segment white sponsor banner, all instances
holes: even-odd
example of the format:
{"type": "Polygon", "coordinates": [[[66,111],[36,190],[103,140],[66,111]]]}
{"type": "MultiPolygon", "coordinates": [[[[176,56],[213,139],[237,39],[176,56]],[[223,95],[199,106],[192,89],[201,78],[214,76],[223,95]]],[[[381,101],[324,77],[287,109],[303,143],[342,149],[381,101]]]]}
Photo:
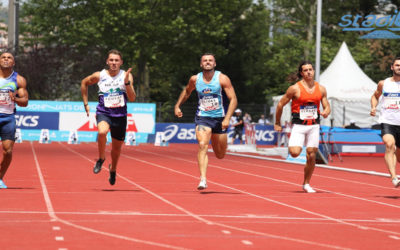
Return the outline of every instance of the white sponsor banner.
{"type": "Polygon", "coordinates": [[[342,152],[347,153],[347,152],[356,153],[376,153],[376,146],[370,145],[343,145],[342,148],[342,152]]]}

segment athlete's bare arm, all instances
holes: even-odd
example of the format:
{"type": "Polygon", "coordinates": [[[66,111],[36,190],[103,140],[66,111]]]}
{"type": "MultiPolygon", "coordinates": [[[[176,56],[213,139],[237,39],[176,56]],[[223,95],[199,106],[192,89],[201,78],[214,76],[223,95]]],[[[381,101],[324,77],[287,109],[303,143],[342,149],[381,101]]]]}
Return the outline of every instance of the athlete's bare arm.
{"type": "Polygon", "coordinates": [[[100,78],[100,72],[96,72],[88,76],[81,81],[81,92],[83,101],[87,115],[88,116],[89,116],[90,110],[90,108],[88,104],[88,86],[98,83],[98,82],[100,78]]]}
{"type": "Polygon", "coordinates": [[[125,72],[125,76],[124,83],[130,82],[130,85],[128,86],[124,86],[126,87],[126,91],[127,95],[129,101],[134,102],[136,98],[136,93],[133,86],[133,75],[131,74],[132,68],[130,68],[125,72]]]}
{"type": "Polygon", "coordinates": [[[18,105],[22,107],[26,107],[28,104],[28,100],[29,98],[27,90],[27,83],[25,78],[19,75],[17,75],[17,82],[18,88],[15,93],[10,92],[10,94],[11,100],[12,100],[18,105]]]}
{"type": "Polygon", "coordinates": [[[229,78],[229,77],[224,74],[220,73],[220,84],[221,86],[224,90],[226,94],[228,99],[230,100],[229,103],[228,109],[225,116],[224,120],[222,122],[222,128],[223,130],[228,128],[230,119],[232,116],[237,106],[237,98],[235,92],[235,91],[229,78]]]}
{"type": "Polygon", "coordinates": [[[371,107],[370,114],[371,116],[375,116],[376,114],[376,107],[378,104],[379,97],[381,96],[383,90],[383,86],[384,82],[383,80],[381,81],[379,81],[377,88],[377,89],[371,97],[371,107]]]}
{"type": "Polygon", "coordinates": [[[282,114],[283,108],[283,107],[298,95],[299,89],[296,83],[288,88],[286,92],[282,97],[277,106],[276,109],[275,113],[276,113],[276,119],[274,126],[274,130],[278,132],[281,132],[282,130],[281,122],[280,122],[282,114]]]}
{"type": "Polygon", "coordinates": [[[175,105],[174,110],[175,116],[179,117],[179,118],[183,116],[183,114],[180,108],[180,107],[190,96],[192,92],[196,87],[197,75],[193,75],[189,80],[188,84],[186,86],[181,93],[176,104],[175,105]]]}
{"type": "Polygon", "coordinates": [[[321,94],[322,96],[321,102],[323,107],[323,112],[322,110],[321,115],[325,118],[327,118],[331,112],[330,105],[327,98],[327,93],[326,88],[320,85],[319,84],[321,94]]]}

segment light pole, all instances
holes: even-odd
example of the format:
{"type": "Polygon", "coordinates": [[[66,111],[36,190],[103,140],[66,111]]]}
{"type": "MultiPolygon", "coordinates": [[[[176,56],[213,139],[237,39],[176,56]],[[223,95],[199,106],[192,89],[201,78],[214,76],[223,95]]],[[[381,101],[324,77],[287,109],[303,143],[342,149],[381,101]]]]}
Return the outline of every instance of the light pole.
{"type": "Polygon", "coordinates": [[[320,60],[321,34],[321,30],[322,4],[322,0],[317,0],[317,15],[316,34],[316,56],[315,63],[316,67],[315,72],[315,78],[319,83],[320,71],[320,60]]]}

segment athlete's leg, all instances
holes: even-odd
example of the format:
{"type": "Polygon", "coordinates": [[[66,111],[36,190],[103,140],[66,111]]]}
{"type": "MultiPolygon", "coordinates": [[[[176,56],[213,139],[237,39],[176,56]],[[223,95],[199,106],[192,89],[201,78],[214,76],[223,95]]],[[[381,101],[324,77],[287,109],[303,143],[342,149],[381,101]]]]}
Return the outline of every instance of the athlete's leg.
{"type": "Polygon", "coordinates": [[[107,134],[110,128],[110,125],[105,121],[101,121],[97,124],[98,128],[98,139],[97,137],[98,143],[98,147],[99,159],[105,160],[105,154],[107,138],[107,134]]]}
{"type": "Polygon", "coordinates": [[[301,154],[303,147],[305,139],[305,133],[303,130],[305,129],[304,126],[295,124],[293,127],[289,141],[288,145],[289,153],[293,158],[297,157],[301,154]]]}
{"type": "Polygon", "coordinates": [[[395,139],[393,135],[389,134],[385,134],[382,138],[386,148],[384,157],[386,165],[388,169],[392,179],[396,178],[396,161],[397,161],[395,153],[396,149],[395,143],[395,139]]]}
{"type": "Polygon", "coordinates": [[[205,179],[206,178],[206,174],[208,162],[208,154],[207,156],[208,146],[210,141],[211,135],[211,128],[200,124],[196,126],[196,137],[198,141],[199,149],[197,157],[198,159],[198,163],[200,174],[201,179],[205,179]]]}
{"type": "Polygon", "coordinates": [[[227,134],[225,133],[221,134],[212,134],[211,139],[211,141],[214,153],[217,158],[220,159],[224,158],[227,148],[227,134]]]}
{"type": "Polygon", "coordinates": [[[3,158],[1,162],[0,179],[1,181],[5,175],[12,160],[12,154],[14,143],[14,141],[12,140],[3,140],[2,143],[3,154],[3,158]]]}
{"type": "Polygon", "coordinates": [[[303,185],[305,184],[309,184],[311,178],[315,167],[316,159],[316,153],[318,149],[313,147],[307,147],[306,150],[306,157],[307,159],[304,170],[304,180],[303,185]]]}
{"type": "Polygon", "coordinates": [[[124,142],[124,141],[119,140],[112,138],[112,148],[111,152],[112,164],[110,170],[111,172],[115,172],[117,167],[117,165],[120,155],[122,146],[124,142]]]}

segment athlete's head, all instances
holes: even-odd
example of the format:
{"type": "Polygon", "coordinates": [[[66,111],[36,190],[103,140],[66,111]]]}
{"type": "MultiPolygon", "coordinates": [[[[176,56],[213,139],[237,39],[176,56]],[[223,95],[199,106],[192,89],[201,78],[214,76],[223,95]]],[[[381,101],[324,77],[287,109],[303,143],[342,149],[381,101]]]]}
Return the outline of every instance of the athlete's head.
{"type": "Polygon", "coordinates": [[[200,63],[200,67],[201,67],[203,71],[213,71],[215,69],[216,65],[216,60],[214,54],[210,53],[205,53],[201,56],[200,63]]]}
{"type": "Polygon", "coordinates": [[[14,55],[9,51],[4,51],[0,53],[0,68],[3,69],[11,69],[15,66],[15,62],[14,55]]]}
{"type": "Polygon", "coordinates": [[[119,71],[121,65],[123,64],[122,55],[120,51],[113,49],[108,52],[108,56],[106,62],[110,71],[119,71]]]}
{"type": "Polygon", "coordinates": [[[393,61],[391,65],[391,70],[393,71],[393,75],[398,76],[400,76],[400,57],[396,57],[393,61]]]}
{"type": "Polygon", "coordinates": [[[312,63],[309,61],[302,61],[299,65],[298,69],[297,76],[299,79],[302,78],[306,80],[312,80],[314,77],[314,71],[312,63]]]}

